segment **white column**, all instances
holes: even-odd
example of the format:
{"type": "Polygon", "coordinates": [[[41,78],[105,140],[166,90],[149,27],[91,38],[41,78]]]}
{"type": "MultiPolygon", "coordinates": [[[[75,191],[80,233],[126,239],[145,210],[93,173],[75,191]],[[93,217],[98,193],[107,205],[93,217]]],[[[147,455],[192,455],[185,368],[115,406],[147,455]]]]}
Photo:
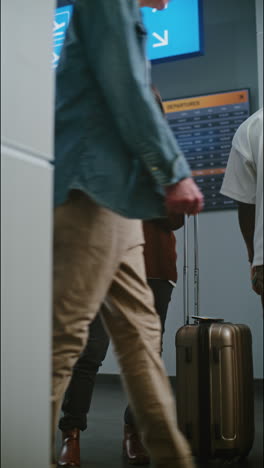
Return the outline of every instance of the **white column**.
{"type": "Polygon", "coordinates": [[[1,281],[1,407],[2,430],[1,435],[1,468],[49,468],[50,419],[50,409],[49,398],[50,394],[51,318],[51,290],[52,200],[53,168],[49,163],[1,145],[1,270],[2,274],[1,281]]]}
{"type": "Polygon", "coordinates": [[[53,21],[55,0],[2,0],[1,5],[1,112],[2,118],[1,139],[1,346],[1,463],[1,468],[48,468],[50,460],[50,387],[51,365],[51,316],[52,270],[53,154],[54,75],[52,68],[53,21]]]}

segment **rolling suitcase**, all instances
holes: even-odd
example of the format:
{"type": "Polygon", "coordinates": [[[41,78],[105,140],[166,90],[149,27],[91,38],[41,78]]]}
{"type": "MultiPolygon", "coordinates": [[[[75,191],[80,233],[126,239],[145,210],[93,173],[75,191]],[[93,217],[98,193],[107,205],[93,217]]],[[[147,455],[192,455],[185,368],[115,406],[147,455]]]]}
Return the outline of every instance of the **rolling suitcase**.
{"type": "Polygon", "coordinates": [[[198,216],[194,217],[195,248],[194,275],[195,292],[194,297],[195,308],[194,323],[190,325],[189,310],[188,260],[188,219],[185,215],[184,240],[184,315],[185,325],[179,329],[176,335],[177,370],[176,385],[178,424],[181,430],[185,435],[192,447],[193,455],[201,459],[223,458],[221,459],[245,458],[251,450],[254,439],[254,401],[252,351],[252,339],[249,327],[225,322],[221,319],[205,317],[201,317],[199,311],[199,277],[198,254],[198,216]]]}

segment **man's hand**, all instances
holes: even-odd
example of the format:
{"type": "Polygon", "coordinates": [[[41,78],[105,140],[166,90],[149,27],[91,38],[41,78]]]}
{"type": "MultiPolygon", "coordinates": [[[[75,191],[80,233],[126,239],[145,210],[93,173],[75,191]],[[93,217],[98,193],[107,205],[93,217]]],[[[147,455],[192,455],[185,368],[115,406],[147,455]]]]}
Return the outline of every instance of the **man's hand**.
{"type": "Polygon", "coordinates": [[[186,178],[175,184],[165,187],[165,191],[166,195],[165,199],[165,203],[167,210],[170,215],[177,214],[183,214],[181,213],[192,215],[198,214],[202,210],[204,205],[204,201],[203,196],[198,187],[195,183],[191,178],[186,178]]]}

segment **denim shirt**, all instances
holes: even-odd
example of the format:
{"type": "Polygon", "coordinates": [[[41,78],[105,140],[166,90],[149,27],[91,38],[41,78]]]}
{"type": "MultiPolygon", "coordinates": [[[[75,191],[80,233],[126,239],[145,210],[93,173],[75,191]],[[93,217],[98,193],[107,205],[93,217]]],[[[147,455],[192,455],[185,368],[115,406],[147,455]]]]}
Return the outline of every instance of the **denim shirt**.
{"type": "Polygon", "coordinates": [[[164,185],[170,185],[190,176],[190,170],[152,94],[150,87],[150,73],[145,54],[146,32],[143,25],[137,0],[77,0],[57,70],[56,79],[55,164],[55,205],[64,203],[67,199],[69,190],[78,189],[86,193],[99,204],[129,218],[149,219],[165,215],[164,200],[164,185]]]}

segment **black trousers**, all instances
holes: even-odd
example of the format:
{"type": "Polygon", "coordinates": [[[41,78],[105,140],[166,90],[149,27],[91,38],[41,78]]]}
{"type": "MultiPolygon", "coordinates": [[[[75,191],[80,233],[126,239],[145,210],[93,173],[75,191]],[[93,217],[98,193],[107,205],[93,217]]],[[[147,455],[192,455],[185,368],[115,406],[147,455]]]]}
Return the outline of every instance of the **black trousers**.
{"type": "MultiPolygon", "coordinates": [[[[90,408],[95,381],[97,373],[106,355],[109,344],[109,338],[105,331],[99,315],[96,318],[90,327],[90,335],[86,346],[79,359],[74,367],[71,382],[65,394],[64,401],[62,407],[63,415],[59,422],[59,427],[63,432],[74,428],[78,428],[83,431],[87,426],[87,415],[90,408]]],[[[164,334],[166,317],[169,303],[171,298],[173,287],[167,280],[149,279],[148,282],[153,292],[155,301],[155,306],[160,318],[162,326],[162,335],[164,334]]],[[[124,412],[124,422],[127,424],[134,424],[134,419],[129,405],[124,412]]]]}

